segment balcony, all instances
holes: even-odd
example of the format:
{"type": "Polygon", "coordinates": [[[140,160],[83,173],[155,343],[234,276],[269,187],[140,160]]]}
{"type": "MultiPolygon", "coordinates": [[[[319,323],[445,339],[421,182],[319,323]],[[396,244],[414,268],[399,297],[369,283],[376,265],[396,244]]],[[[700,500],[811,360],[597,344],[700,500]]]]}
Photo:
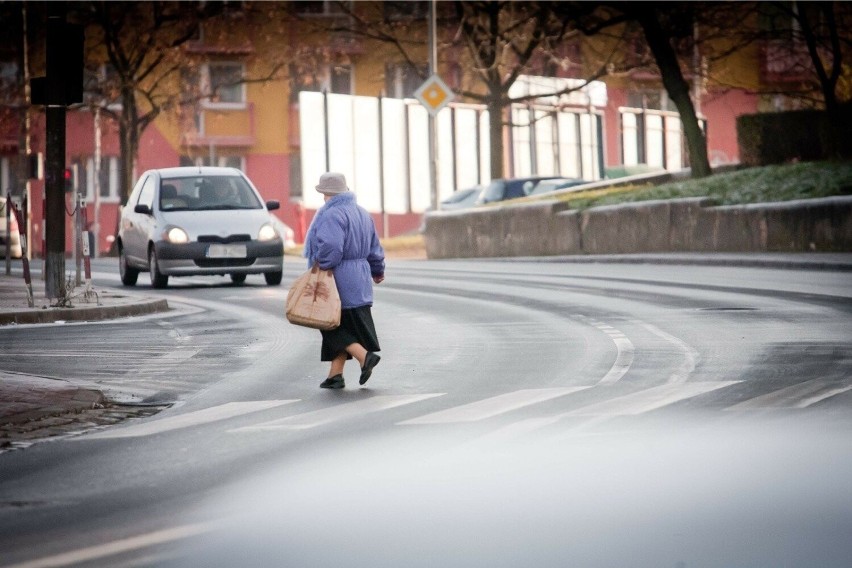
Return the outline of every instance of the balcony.
{"type": "Polygon", "coordinates": [[[254,103],[247,103],[243,106],[231,108],[208,107],[200,111],[196,118],[196,124],[194,129],[189,129],[182,134],[182,145],[189,147],[252,147],[256,142],[254,103]]]}

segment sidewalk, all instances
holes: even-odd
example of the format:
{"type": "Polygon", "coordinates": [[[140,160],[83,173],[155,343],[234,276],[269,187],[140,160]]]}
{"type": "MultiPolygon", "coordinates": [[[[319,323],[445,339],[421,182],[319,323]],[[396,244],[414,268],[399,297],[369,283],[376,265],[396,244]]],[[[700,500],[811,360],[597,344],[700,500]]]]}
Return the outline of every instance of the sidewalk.
{"type": "MultiPolygon", "coordinates": [[[[67,416],[103,406],[106,401],[99,391],[79,387],[72,382],[22,374],[4,372],[0,369],[0,451],[14,442],[53,435],[61,426],[74,422],[67,416]]],[[[49,323],[104,320],[165,311],[169,309],[166,300],[95,287],[89,298],[84,297],[82,285],[71,297],[71,307],[51,307],[51,301],[44,295],[45,284],[36,274],[33,284],[33,307],[29,307],[27,290],[23,277],[19,275],[6,276],[4,272],[0,277],[0,329],[9,334],[9,329],[21,324],[49,323]]],[[[4,345],[0,334],[0,360],[4,355],[4,345]]]]}

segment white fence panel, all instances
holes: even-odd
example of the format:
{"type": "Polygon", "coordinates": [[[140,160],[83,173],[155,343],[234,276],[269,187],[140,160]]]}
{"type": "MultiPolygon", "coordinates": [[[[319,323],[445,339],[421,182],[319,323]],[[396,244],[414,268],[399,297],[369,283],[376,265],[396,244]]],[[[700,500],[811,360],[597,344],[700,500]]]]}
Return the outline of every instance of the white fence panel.
{"type": "Polygon", "coordinates": [[[316,191],[315,187],[322,173],[326,172],[325,121],[324,123],[323,94],[314,92],[300,92],[299,97],[300,112],[302,197],[306,208],[317,209],[323,205],[323,196],[316,191]]]}
{"type": "Polygon", "coordinates": [[[554,135],[553,112],[535,111],[535,124],[536,154],[537,172],[551,172],[555,174],[559,173],[558,163],[555,158],[556,148],[556,141],[554,135]]]}
{"type": "MultiPolygon", "coordinates": [[[[448,197],[455,191],[453,146],[452,111],[449,107],[446,107],[439,112],[436,118],[437,144],[437,152],[438,156],[437,173],[438,182],[437,186],[438,202],[448,197]]],[[[431,206],[431,194],[430,196],[430,208],[431,206]]]]}
{"type": "Polygon", "coordinates": [[[479,145],[477,139],[478,135],[477,124],[477,109],[463,108],[456,108],[455,113],[455,128],[456,170],[456,188],[466,188],[479,184],[478,156],[477,152],[479,145]]]}
{"type": "Polygon", "coordinates": [[[407,157],[408,141],[406,137],[405,119],[406,105],[404,101],[400,99],[382,98],[382,122],[384,154],[383,163],[383,169],[385,189],[385,211],[392,214],[405,214],[409,211],[408,194],[408,170],[407,157]]]}
{"type": "Polygon", "coordinates": [[[351,97],[353,106],[353,135],[351,141],[351,147],[353,151],[353,180],[350,184],[350,188],[355,192],[359,204],[371,212],[381,212],[380,176],[378,99],[374,97],[357,96],[351,97]]]}
{"type": "Polygon", "coordinates": [[[682,169],[683,150],[682,145],[682,125],[679,117],[675,117],[667,116],[665,120],[666,160],[666,166],[669,171],[676,171],[682,169]]]}
{"type": "Polygon", "coordinates": [[[421,213],[428,209],[431,205],[431,191],[428,142],[428,113],[424,107],[418,103],[408,104],[409,128],[409,135],[411,206],[412,212],[421,213]]]}
{"type": "Polygon", "coordinates": [[[484,110],[480,115],[480,139],[482,142],[480,152],[480,178],[479,183],[486,184],[491,181],[491,177],[490,162],[491,158],[490,149],[490,130],[489,121],[490,113],[484,110]]]}
{"type": "Polygon", "coordinates": [[[622,113],[622,142],[623,164],[627,166],[639,164],[639,151],[638,138],[637,115],[630,113],[622,113]]]}

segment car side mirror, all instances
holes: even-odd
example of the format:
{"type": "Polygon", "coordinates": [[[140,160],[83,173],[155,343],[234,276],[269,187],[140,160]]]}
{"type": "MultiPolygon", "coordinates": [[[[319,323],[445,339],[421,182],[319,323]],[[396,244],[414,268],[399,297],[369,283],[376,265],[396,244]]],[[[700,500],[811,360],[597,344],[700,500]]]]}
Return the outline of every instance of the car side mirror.
{"type": "Polygon", "coordinates": [[[266,202],[266,204],[267,210],[272,211],[272,210],[276,210],[280,208],[280,202],[277,200],[270,200],[266,202]]]}
{"type": "Polygon", "coordinates": [[[147,215],[152,215],[152,211],[150,207],[148,205],[142,204],[137,204],[134,209],[134,212],[147,215]]]}

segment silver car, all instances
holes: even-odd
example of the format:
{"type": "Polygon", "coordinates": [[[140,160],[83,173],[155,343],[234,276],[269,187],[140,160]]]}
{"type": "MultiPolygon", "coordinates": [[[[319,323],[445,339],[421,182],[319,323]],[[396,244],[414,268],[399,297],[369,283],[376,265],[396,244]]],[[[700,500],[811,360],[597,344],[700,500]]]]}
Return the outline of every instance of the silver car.
{"type": "Polygon", "coordinates": [[[170,276],[209,275],[228,275],[236,285],[244,282],[248,274],[263,274],[268,285],[280,285],[283,272],[283,244],[279,233],[273,225],[270,211],[280,208],[279,201],[264,201],[258,191],[242,172],[233,168],[205,167],[180,167],[146,171],[138,180],[121,215],[118,239],[120,269],[122,284],[134,286],[141,271],[149,272],[152,287],[166,288],[170,276]]]}

